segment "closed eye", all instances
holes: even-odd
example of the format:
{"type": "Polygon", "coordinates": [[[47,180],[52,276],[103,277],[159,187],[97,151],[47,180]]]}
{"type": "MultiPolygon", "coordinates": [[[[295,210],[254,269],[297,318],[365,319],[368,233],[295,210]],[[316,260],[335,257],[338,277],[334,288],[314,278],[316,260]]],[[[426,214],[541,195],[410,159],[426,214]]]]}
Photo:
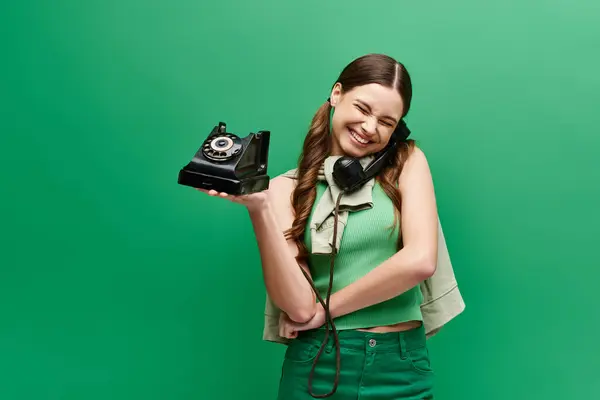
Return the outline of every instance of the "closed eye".
{"type": "Polygon", "coordinates": [[[368,115],[369,112],[363,107],[359,105],[356,105],[356,106],[363,114],[368,115]]]}
{"type": "MultiPolygon", "coordinates": [[[[370,113],[370,108],[367,104],[362,102],[363,101],[357,100],[360,102],[357,104],[355,104],[356,108],[360,110],[364,115],[369,115],[370,113]]],[[[387,120],[387,119],[392,117],[385,116],[387,117],[384,117],[386,120],[381,121],[382,124],[387,127],[393,127],[396,122],[395,119],[391,122],[387,120]]]]}

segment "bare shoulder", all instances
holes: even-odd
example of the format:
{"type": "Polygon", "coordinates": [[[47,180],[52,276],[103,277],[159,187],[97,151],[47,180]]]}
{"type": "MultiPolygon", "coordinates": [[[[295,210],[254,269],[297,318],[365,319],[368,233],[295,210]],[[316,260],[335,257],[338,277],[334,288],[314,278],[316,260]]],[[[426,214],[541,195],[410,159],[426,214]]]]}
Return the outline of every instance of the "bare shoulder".
{"type": "Polygon", "coordinates": [[[399,180],[399,186],[402,196],[402,234],[405,248],[412,248],[422,259],[427,278],[435,269],[437,253],[437,234],[438,222],[436,198],[432,177],[426,156],[422,150],[415,147],[406,161],[399,180]]]}
{"type": "Polygon", "coordinates": [[[414,183],[428,184],[431,180],[431,172],[427,158],[423,150],[416,146],[415,146],[409,154],[406,160],[399,178],[399,183],[401,190],[408,185],[412,186],[414,183]]]}
{"type": "Polygon", "coordinates": [[[405,168],[409,170],[420,169],[424,168],[429,169],[429,167],[426,155],[422,149],[416,146],[412,150],[409,154],[407,159],[405,163],[405,168]]]}

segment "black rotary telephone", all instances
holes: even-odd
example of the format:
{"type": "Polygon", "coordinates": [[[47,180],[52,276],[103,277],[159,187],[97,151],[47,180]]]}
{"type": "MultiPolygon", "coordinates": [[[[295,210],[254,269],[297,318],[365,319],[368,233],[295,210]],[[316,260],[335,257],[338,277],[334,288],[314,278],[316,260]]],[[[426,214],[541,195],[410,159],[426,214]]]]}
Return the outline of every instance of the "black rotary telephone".
{"type": "Polygon", "coordinates": [[[340,369],[340,343],[335,325],[329,309],[329,304],[332,288],[335,257],[337,253],[336,248],[339,204],[343,194],[354,192],[376,175],[391,162],[389,158],[395,156],[398,144],[406,140],[411,133],[404,120],[400,120],[384,149],[377,153],[372,161],[364,169],[359,159],[347,156],[342,157],[335,161],[332,174],[335,182],[341,190],[335,205],[333,241],[330,266],[330,275],[326,301],[323,300],[307,273],[301,269],[316,295],[326,314],[326,332],[325,337],[313,363],[309,377],[308,389],[311,396],[315,398],[327,398],[336,392],[339,381],[340,369]],[[328,394],[317,395],[312,392],[312,380],[317,362],[329,339],[330,326],[333,334],[336,350],[336,371],[333,388],[328,394]]]}

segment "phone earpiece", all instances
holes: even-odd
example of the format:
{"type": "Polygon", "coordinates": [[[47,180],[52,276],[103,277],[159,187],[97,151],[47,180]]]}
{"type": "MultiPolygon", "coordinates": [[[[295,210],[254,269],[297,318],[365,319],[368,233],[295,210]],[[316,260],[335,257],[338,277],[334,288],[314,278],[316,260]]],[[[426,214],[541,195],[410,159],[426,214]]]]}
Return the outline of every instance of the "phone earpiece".
{"type": "Polygon", "coordinates": [[[407,127],[406,123],[402,118],[397,125],[394,132],[398,137],[398,140],[403,141],[405,141],[410,136],[411,132],[409,128],[407,127]]]}

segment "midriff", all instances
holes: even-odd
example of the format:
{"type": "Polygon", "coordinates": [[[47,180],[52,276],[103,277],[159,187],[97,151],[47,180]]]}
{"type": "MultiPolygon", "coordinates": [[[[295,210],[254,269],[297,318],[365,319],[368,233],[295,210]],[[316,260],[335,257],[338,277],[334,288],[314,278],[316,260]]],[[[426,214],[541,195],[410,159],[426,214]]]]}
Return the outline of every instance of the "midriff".
{"type": "Polygon", "coordinates": [[[380,333],[405,331],[417,328],[422,325],[422,321],[406,321],[408,322],[403,322],[395,324],[385,326],[381,326],[369,328],[361,328],[356,330],[362,331],[380,333]]]}

